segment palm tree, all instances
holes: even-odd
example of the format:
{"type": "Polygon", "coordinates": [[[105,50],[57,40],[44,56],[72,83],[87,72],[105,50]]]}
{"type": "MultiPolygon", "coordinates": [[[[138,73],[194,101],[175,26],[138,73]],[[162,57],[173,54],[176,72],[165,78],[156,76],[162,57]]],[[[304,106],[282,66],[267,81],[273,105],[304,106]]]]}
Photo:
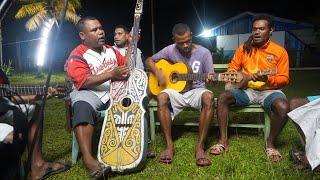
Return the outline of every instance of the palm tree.
{"type": "MultiPolygon", "coordinates": [[[[28,31],[34,31],[40,27],[43,23],[48,21],[50,19],[54,20],[56,22],[60,17],[63,12],[63,10],[64,0],[20,0],[20,2],[24,2],[23,3],[21,7],[18,11],[15,16],[16,19],[20,19],[26,17],[32,17],[26,22],[25,26],[28,31]]],[[[81,8],[81,5],[80,0],[69,0],[65,17],[65,20],[69,21],[75,24],[77,23],[80,18],[80,17],[76,12],[76,10],[81,8]]]]}

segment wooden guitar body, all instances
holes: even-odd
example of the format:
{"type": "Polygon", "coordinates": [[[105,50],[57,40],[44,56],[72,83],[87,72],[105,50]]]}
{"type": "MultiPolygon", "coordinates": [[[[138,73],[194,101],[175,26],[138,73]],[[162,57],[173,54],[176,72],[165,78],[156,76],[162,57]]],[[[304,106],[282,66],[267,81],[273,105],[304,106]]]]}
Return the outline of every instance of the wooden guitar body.
{"type": "Polygon", "coordinates": [[[187,66],[183,63],[177,63],[173,64],[168,62],[167,60],[161,59],[155,64],[157,68],[159,68],[164,74],[166,78],[165,83],[166,81],[166,84],[162,86],[159,85],[157,78],[154,74],[150,74],[149,77],[149,89],[151,93],[155,95],[159,94],[162,90],[167,89],[173,89],[179,92],[182,92],[187,86],[187,81],[177,81],[173,78],[176,73],[183,74],[187,74],[189,70],[187,66]]]}

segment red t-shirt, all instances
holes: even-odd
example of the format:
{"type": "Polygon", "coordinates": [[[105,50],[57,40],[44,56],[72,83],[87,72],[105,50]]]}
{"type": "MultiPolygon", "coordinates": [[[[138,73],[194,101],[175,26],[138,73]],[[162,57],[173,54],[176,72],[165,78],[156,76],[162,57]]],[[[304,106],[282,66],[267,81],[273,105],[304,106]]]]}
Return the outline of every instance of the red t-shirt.
{"type": "Polygon", "coordinates": [[[112,46],[106,45],[104,46],[103,50],[100,54],[90,49],[86,45],[81,44],[74,49],[71,53],[66,63],[66,70],[71,80],[75,86],[79,90],[87,79],[89,75],[93,75],[100,74],[106,70],[108,71],[113,69],[114,67],[125,64],[125,57],[121,55],[118,51],[112,48],[112,46]]]}

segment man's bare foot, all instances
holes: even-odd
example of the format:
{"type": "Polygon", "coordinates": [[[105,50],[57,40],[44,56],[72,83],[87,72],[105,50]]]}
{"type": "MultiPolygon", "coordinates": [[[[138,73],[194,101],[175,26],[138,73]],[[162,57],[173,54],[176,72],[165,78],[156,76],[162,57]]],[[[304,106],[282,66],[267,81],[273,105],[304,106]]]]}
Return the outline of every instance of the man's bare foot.
{"type": "Polygon", "coordinates": [[[173,154],[174,156],[173,150],[172,148],[168,148],[162,152],[159,157],[159,161],[163,163],[168,164],[172,163],[173,159],[173,154]]]}

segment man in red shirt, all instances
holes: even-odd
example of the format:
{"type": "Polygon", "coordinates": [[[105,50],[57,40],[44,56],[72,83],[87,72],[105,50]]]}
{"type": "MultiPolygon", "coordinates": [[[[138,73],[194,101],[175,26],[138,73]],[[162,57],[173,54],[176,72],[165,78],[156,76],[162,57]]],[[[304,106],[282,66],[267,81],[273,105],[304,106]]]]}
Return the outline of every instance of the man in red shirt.
{"type": "Polygon", "coordinates": [[[95,112],[98,110],[106,109],[109,99],[109,92],[111,80],[114,81],[127,79],[129,74],[129,69],[124,65],[127,58],[123,57],[118,51],[114,50],[111,46],[105,45],[105,33],[99,21],[93,17],[84,17],[78,22],[77,26],[82,43],[75,48],[71,53],[66,63],[66,71],[74,86],[74,89],[70,95],[72,103],[73,111],[72,127],[76,137],[86,166],[89,170],[92,178],[97,178],[102,176],[106,169],[103,165],[96,160],[92,155],[92,137],[94,129],[95,117],[95,112]]]}

